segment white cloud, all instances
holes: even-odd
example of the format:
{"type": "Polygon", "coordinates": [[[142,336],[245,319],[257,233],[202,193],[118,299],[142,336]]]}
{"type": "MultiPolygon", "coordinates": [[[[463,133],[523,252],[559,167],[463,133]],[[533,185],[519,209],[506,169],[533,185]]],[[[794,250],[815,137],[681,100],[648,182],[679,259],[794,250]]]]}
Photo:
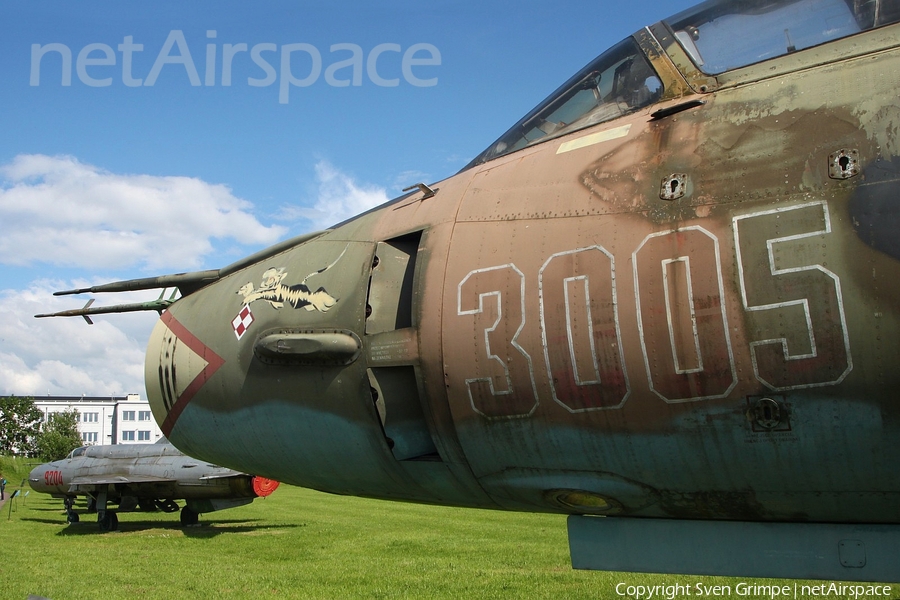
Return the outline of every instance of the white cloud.
{"type": "MultiPolygon", "coordinates": [[[[148,338],[157,317],[156,312],[96,317],[90,326],[81,318],[34,319],[34,314],[59,311],[77,307],[79,301],[66,297],[60,298],[52,296],[53,290],[68,287],[62,282],[39,281],[23,291],[0,290],[0,374],[0,395],[121,395],[138,392],[145,398],[143,375],[144,355],[148,338]]],[[[117,299],[111,302],[133,302],[155,297],[152,291],[139,298],[117,299]]]]}
{"type": "MultiPolygon", "coordinates": [[[[211,238],[231,238],[242,243],[270,243],[284,233],[284,228],[262,226],[250,213],[250,204],[232,195],[226,186],[209,184],[194,178],[112,174],[69,157],[22,155],[0,169],[0,263],[23,266],[36,263],[107,268],[140,265],[151,269],[195,267],[211,249],[211,238]]],[[[107,281],[67,281],[42,279],[31,283],[26,290],[0,289],[0,395],[120,395],[139,392],[145,398],[143,370],[146,345],[157,316],[154,312],[97,316],[89,327],[80,317],[37,319],[32,315],[78,308],[86,299],[52,296],[54,290],[88,287],[107,281]]],[[[317,198],[313,208],[286,207],[281,217],[310,219],[316,228],[327,227],[389,200],[383,188],[361,184],[324,161],[316,165],[317,198]]],[[[158,289],[121,295],[103,294],[95,306],[157,299],[158,289]]]]}
{"type": "Polygon", "coordinates": [[[282,208],[278,217],[284,220],[306,219],[312,222],[313,229],[324,229],[383,203],[389,200],[385,189],[374,185],[358,184],[353,178],[337,169],[326,161],[319,161],[315,167],[316,172],[317,192],[315,204],[312,208],[297,206],[287,206],[282,208]]]}
{"type": "Polygon", "coordinates": [[[242,244],[266,244],[274,242],[285,234],[285,229],[277,226],[265,227],[251,214],[252,204],[233,195],[227,186],[208,183],[196,178],[176,176],[125,175],[113,174],[69,156],[19,155],[9,164],[0,166],[0,262],[11,265],[30,265],[35,263],[98,268],[119,268],[140,265],[148,269],[197,268],[213,249],[211,239],[233,239],[242,244]]]}

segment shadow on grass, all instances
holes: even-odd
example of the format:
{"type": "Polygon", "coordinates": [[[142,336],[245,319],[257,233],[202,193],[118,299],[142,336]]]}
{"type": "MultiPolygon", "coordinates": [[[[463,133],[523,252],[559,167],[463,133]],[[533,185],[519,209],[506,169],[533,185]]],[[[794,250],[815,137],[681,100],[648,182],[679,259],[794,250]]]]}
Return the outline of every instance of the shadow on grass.
{"type": "Polygon", "coordinates": [[[287,523],[253,524],[249,521],[245,520],[237,520],[233,521],[218,521],[207,525],[202,523],[198,526],[193,526],[182,529],[184,536],[194,538],[207,538],[214,537],[221,534],[262,533],[268,531],[273,531],[290,529],[307,526],[305,524],[287,523]]]}
{"type": "Polygon", "coordinates": [[[24,505],[20,508],[26,508],[30,511],[41,512],[54,512],[62,515],[66,515],[64,509],[56,507],[37,507],[28,505],[24,505]]]}
{"type": "Polygon", "coordinates": [[[39,523],[43,524],[60,525],[66,525],[65,515],[60,515],[58,519],[43,518],[25,517],[20,518],[19,520],[24,522],[39,523]]]}
{"type": "MultiPolygon", "coordinates": [[[[281,523],[277,524],[267,523],[258,523],[258,520],[219,520],[204,522],[194,526],[182,527],[177,518],[173,522],[161,521],[135,521],[119,519],[117,531],[110,534],[125,533],[132,533],[148,531],[170,532],[181,532],[185,537],[198,538],[211,538],[223,534],[232,534],[249,533],[281,530],[306,526],[303,524],[281,523]]],[[[85,518],[83,514],[80,523],[70,524],[55,535],[69,537],[104,535],[100,532],[95,518],[85,518]]],[[[65,525],[64,517],[58,520],[26,517],[20,520],[38,523],[56,525],[65,525]]]]}

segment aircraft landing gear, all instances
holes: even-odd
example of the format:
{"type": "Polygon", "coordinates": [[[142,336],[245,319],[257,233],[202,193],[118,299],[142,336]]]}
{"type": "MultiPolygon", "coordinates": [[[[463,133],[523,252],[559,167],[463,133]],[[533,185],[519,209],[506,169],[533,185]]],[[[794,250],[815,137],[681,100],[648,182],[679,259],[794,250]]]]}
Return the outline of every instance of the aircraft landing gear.
{"type": "Polygon", "coordinates": [[[164,512],[169,513],[174,512],[178,510],[178,506],[176,502],[171,499],[156,501],[157,507],[164,512]]]}
{"type": "Polygon", "coordinates": [[[98,525],[101,531],[105,532],[112,531],[116,531],[118,528],[118,519],[116,513],[113,511],[108,510],[102,511],[98,510],[98,525]]]}
{"type": "Polygon", "coordinates": [[[74,507],[75,499],[71,497],[66,497],[64,500],[64,505],[66,512],[66,519],[67,523],[71,524],[79,522],[79,515],[75,512],[74,507]]]}
{"type": "Polygon", "coordinates": [[[186,527],[196,525],[199,523],[199,514],[188,507],[186,505],[181,511],[180,519],[182,526],[186,527]]]}
{"type": "Polygon", "coordinates": [[[115,531],[118,527],[118,520],[115,512],[107,509],[108,488],[103,488],[97,496],[96,500],[98,520],[98,526],[102,532],[115,531]]]}

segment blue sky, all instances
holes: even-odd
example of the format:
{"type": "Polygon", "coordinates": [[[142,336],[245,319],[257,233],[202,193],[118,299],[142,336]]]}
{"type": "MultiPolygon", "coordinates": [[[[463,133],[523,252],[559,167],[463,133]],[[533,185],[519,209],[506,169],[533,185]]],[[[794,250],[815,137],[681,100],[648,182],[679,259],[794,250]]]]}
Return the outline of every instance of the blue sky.
{"type": "MultiPolygon", "coordinates": [[[[690,3],[638,0],[627,3],[450,1],[410,2],[306,1],[62,2],[0,4],[0,308],[0,394],[122,394],[142,391],[143,350],[156,314],[98,317],[90,328],[80,319],[35,320],[34,313],[76,307],[87,299],[51,297],[52,290],[142,276],[219,267],[286,237],[321,228],[390,198],[417,181],[435,182],[453,174],[579,68],[610,46],[644,26],[687,8],[690,3]],[[225,53],[231,54],[231,85],[223,85],[225,53]],[[307,85],[285,85],[290,77],[307,85]]],[[[133,298],[99,298],[98,304],[133,298]]]]}

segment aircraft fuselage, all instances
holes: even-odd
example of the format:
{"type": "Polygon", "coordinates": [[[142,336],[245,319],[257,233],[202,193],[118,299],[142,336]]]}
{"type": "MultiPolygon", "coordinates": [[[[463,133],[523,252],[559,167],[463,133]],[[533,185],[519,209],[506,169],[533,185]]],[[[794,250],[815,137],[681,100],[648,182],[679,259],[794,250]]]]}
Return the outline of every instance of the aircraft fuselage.
{"type": "Polygon", "coordinates": [[[900,439],[895,395],[900,334],[900,247],[896,243],[899,154],[896,76],[900,69],[897,24],[712,77],[678,68],[679,50],[659,24],[634,36],[667,90],[647,108],[477,164],[425,191],[415,192],[215,282],[173,304],[154,331],[147,358],[147,386],[154,412],[170,439],[190,454],[292,483],[338,493],[492,508],[702,519],[900,523],[900,474],[895,467],[900,439]]]}

